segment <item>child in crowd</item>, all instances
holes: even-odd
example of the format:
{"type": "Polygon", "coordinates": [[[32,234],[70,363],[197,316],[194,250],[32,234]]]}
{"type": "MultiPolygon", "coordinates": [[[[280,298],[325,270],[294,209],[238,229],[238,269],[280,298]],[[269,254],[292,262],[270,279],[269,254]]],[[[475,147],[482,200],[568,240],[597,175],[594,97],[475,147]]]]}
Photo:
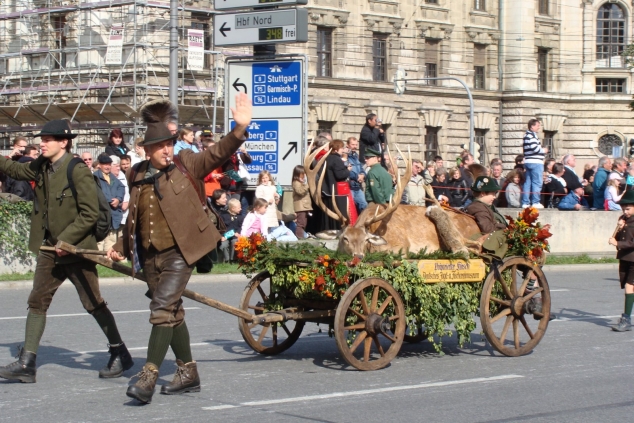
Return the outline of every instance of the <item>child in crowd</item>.
{"type": "MultiPolygon", "coordinates": [[[[264,219],[265,219],[268,228],[273,228],[279,226],[277,215],[277,203],[280,198],[275,185],[269,172],[267,171],[262,171],[258,176],[258,185],[255,192],[255,197],[263,199],[267,202],[268,205],[264,219]]],[[[268,232],[262,232],[266,235],[268,232]]]]}
{"type": "Polygon", "coordinates": [[[609,244],[613,245],[617,247],[617,259],[619,259],[619,275],[621,288],[625,290],[625,303],[624,312],[616,326],[611,327],[615,331],[622,332],[631,330],[631,315],[634,304],[634,191],[626,191],[620,201],[620,205],[622,206],[623,214],[619,219],[617,225],[618,230],[615,232],[615,236],[609,239],[609,244]]]}
{"type": "Polygon", "coordinates": [[[267,211],[268,206],[268,202],[261,198],[256,198],[250,212],[245,216],[240,234],[247,237],[254,233],[260,233],[264,235],[268,235],[268,230],[267,221],[264,217],[267,211]]]}
{"type": "Polygon", "coordinates": [[[223,254],[224,262],[232,262],[234,259],[235,245],[238,239],[237,235],[241,232],[242,227],[245,217],[241,213],[242,208],[240,200],[233,198],[228,201],[227,211],[221,212],[221,217],[226,227],[226,231],[222,236],[219,249],[223,254]]]}
{"type": "Polygon", "coordinates": [[[605,210],[612,211],[617,211],[622,210],[620,205],[618,203],[623,195],[618,193],[620,179],[612,179],[608,180],[605,193],[605,198],[604,202],[605,210]]]}
{"type": "Polygon", "coordinates": [[[310,236],[306,231],[309,212],[312,211],[312,207],[308,184],[307,185],[305,170],[303,166],[299,165],[293,169],[292,184],[294,209],[296,216],[296,227],[295,234],[300,239],[308,238],[310,236]]]}
{"type": "Polygon", "coordinates": [[[508,207],[515,208],[521,207],[521,189],[520,185],[521,177],[518,171],[512,170],[507,176],[507,180],[508,184],[506,186],[505,191],[508,207]]]}

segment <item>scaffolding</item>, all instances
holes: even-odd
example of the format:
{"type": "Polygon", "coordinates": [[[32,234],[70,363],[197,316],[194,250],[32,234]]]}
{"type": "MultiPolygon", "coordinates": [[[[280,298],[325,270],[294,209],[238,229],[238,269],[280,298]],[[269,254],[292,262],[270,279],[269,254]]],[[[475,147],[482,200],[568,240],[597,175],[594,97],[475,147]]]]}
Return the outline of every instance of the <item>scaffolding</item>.
{"type": "MultiPolygon", "coordinates": [[[[112,127],[119,127],[134,138],[141,128],[137,111],[147,101],[168,96],[170,10],[168,1],[138,0],[93,1],[89,0],[0,0],[0,150],[5,149],[11,137],[17,133],[27,134],[37,130],[49,120],[64,118],[70,120],[74,128],[99,145],[112,127]],[[105,64],[112,27],[122,27],[121,64],[105,64]]],[[[211,23],[213,14],[211,0],[185,0],[179,7],[179,101],[180,123],[209,126],[223,121],[223,57],[219,52],[211,51],[211,23]],[[187,64],[187,29],[198,29],[204,32],[204,70],[189,70],[187,64]]]]}

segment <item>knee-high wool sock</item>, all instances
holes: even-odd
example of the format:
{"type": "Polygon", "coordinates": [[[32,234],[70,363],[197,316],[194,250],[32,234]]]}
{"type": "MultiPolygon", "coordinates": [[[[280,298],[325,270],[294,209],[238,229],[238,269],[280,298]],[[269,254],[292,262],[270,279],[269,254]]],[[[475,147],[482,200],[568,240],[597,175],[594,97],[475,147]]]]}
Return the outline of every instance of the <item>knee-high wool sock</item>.
{"type": "Polygon", "coordinates": [[[172,339],[170,345],[174,353],[176,358],[186,363],[192,362],[192,356],[190,344],[190,337],[186,323],[183,320],[182,324],[174,328],[172,339]]]}
{"type": "Polygon", "coordinates": [[[34,353],[37,353],[41,338],[45,329],[46,321],[46,315],[29,312],[27,316],[25,334],[24,350],[34,353]]]}
{"type": "Polygon", "coordinates": [[[147,363],[152,363],[159,369],[166,355],[166,354],[172,340],[174,329],[173,327],[163,326],[153,326],[148,345],[147,363]]]}

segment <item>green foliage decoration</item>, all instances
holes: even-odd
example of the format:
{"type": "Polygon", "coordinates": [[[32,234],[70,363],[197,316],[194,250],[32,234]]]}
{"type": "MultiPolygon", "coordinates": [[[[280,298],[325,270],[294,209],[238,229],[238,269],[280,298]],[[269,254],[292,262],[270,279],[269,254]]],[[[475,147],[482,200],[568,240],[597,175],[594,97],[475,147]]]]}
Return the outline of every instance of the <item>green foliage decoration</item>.
{"type": "Polygon", "coordinates": [[[439,251],[428,253],[424,250],[416,254],[371,253],[366,255],[362,261],[341,253],[327,249],[321,245],[302,243],[292,245],[266,241],[261,238],[251,242],[249,238],[242,238],[237,244],[242,271],[249,277],[258,272],[266,270],[272,275],[272,290],[276,290],[275,303],[266,305],[267,310],[280,309],[286,297],[333,302],[333,308],[349,286],[359,280],[375,276],[384,279],[398,291],[404,302],[409,334],[414,336],[422,326],[438,353],[442,348],[442,338],[453,334],[452,325],[456,333],[461,346],[470,340],[470,334],[476,327],[475,318],[478,314],[483,284],[479,282],[469,283],[425,283],[419,272],[416,260],[427,259],[465,260],[465,256],[439,251]]]}
{"type": "Polygon", "coordinates": [[[28,249],[28,242],[30,231],[30,219],[33,203],[28,201],[21,201],[13,203],[4,200],[0,200],[0,243],[5,260],[9,262],[16,260],[24,262],[28,262],[34,259],[33,255],[28,249]]]}

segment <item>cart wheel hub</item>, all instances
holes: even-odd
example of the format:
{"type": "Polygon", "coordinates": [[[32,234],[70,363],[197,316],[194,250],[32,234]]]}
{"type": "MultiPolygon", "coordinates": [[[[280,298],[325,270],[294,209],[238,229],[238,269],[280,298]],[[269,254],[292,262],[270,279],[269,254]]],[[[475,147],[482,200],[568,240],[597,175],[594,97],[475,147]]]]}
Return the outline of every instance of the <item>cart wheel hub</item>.
{"type": "Polygon", "coordinates": [[[519,296],[512,300],[510,310],[511,308],[511,313],[514,317],[518,318],[525,314],[526,313],[526,309],[525,308],[526,302],[523,297],[519,296]]]}
{"type": "Polygon", "coordinates": [[[366,325],[365,329],[370,336],[374,336],[380,333],[384,334],[388,334],[391,329],[391,324],[388,318],[385,318],[380,315],[376,313],[371,313],[366,320],[366,325]]]}

